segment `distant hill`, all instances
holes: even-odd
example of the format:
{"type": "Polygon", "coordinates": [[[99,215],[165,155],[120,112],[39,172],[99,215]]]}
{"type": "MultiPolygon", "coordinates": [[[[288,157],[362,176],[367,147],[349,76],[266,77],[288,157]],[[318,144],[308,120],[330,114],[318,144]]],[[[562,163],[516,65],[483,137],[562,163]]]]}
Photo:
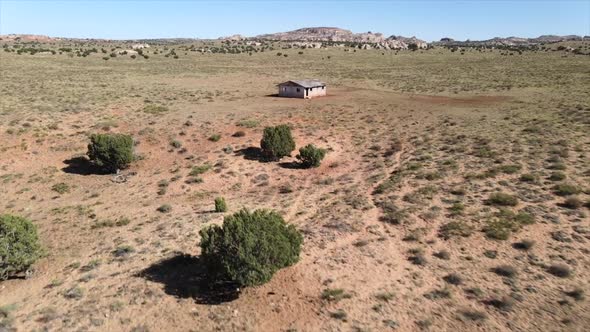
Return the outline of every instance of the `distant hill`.
{"type": "Polygon", "coordinates": [[[577,41],[590,40],[590,36],[565,35],[567,36],[548,35],[544,35],[534,38],[508,37],[505,38],[497,37],[491,39],[478,41],[467,40],[465,41],[458,41],[451,38],[442,38],[440,41],[431,43],[434,45],[453,46],[522,46],[537,45],[543,43],[552,43],[566,41],[577,41]]]}
{"type": "Polygon", "coordinates": [[[229,40],[245,39],[254,40],[266,40],[281,41],[304,42],[314,42],[349,43],[366,44],[365,48],[381,48],[404,49],[409,48],[411,44],[415,44],[417,48],[425,48],[429,45],[426,42],[415,37],[392,36],[386,37],[381,33],[376,32],[354,33],[352,31],[335,27],[308,27],[291,31],[259,35],[254,37],[246,38],[239,35],[232,36],[220,39],[229,40]]]}
{"type": "Polygon", "coordinates": [[[25,34],[8,34],[6,35],[0,35],[0,40],[5,41],[11,41],[34,42],[50,42],[59,41],[63,39],[61,38],[56,38],[43,35],[25,34]]]}

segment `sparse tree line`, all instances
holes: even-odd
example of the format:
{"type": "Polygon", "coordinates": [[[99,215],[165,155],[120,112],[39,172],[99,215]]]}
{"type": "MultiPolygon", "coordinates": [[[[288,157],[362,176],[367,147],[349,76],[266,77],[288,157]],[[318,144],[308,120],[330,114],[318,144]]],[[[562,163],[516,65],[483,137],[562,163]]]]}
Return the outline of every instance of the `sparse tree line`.
{"type": "MultiPolygon", "coordinates": [[[[262,209],[252,211],[242,209],[235,213],[225,216],[222,226],[214,225],[201,229],[201,257],[207,268],[211,280],[222,280],[234,283],[239,286],[249,286],[262,284],[269,281],[275,272],[298,261],[304,236],[292,225],[287,224],[281,215],[275,211],[262,209]]],[[[11,215],[0,215],[0,280],[27,273],[30,268],[43,254],[35,225],[28,219],[11,215]]],[[[90,135],[87,154],[89,161],[105,173],[115,173],[127,167],[136,159],[134,153],[134,141],[131,135],[112,133],[90,135]]],[[[261,160],[269,162],[277,161],[289,155],[297,148],[290,127],[286,125],[265,127],[260,144],[261,160]]],[[[299,149],[297,157],[302,168],[319,167],[326,154],[326,150],[309,144],[299,149]]],[[[224,213],[228,211],[228,206],[224,197],[217,197],[214,202],[215,212],[224,213]]],[[[165,211],[161,206],[162,212],[169,212],[170,208],[165,211]]]]}

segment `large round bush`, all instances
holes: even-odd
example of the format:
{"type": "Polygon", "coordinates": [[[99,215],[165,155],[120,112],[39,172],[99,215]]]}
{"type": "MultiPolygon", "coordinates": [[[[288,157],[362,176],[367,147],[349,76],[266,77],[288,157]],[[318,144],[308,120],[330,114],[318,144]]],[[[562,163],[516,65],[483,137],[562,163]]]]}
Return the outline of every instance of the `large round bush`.
{"type": "Polygon", "coordinates": [[[243,286],[259,285],[268,282],[279,269],[292,265],[298,261],[303,238],[293,225],[287,225],[281,216],[277,212],[266,210],[257,210],[253,212],[244,209],[234,214],[225,217],[222,226],[211,226],[200,231],[201,241],[202,258],[212,278],[229,280],[243,286]]]}
{"type": "Polygon", "coordinates": [[[4,214],[6,215],[0,215],[0,281],[20,273],[24,272],[40,257],[41,251],[38,241],[37,230],[35,226],[30,220],[21,217],[4,214]]]}
{"type": "Polygon", "coordinates": [[[91,161],[106,171],[115,172],[128,166],[133,160],[133,140],[131,136],[123,134],[94,134],[90,136],[91,142],[88,146],[88,155],[91,161]]]}
{"type": "Polygon", "coordinates": [[[291,152],[295,149],[295,143],[291,133],[290,127],[286,125],[279,125],[274,127],[266,127],[263,133],[263,137],[261,141],[261,147],[264,157],[268,160],[278,160],[286,156],[290,156],[291,152]]]}

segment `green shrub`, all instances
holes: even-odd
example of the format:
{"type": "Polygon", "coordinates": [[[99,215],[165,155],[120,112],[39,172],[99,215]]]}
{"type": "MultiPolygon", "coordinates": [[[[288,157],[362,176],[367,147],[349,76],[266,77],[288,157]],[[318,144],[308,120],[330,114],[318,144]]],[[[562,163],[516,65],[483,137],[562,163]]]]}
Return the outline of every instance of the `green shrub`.
{"type": "Polygon", "coordinates": [[[488,238],[499,240],[507,240],[511,233],[515,232],[521,229],[523,226],[533,224],[535,221],[533,216],[525,212],[521,212],[515,213],[507,209],[502,209],[497,213],[495,214],[495,218],[486,225],[483,230],[488,238]]]}
{"type": "Polygon", "coordinates": [[[145,106],[144,106],[142,110],[144,112],[150,114],[156,114],[154,115],[165,113],[169,111],[169,109],[165,106],[159,105],[149,104],[145,106]]]}
{"type": "Polygon", "coordinates": [[[70,190],[70,188],[68,184],[64,183],[58,183],[54,185],[53,185],[51,189],[56,192],[60,194],[68,193],[70,190]]]}
{"type": "Polygon", "coordinates": [[[538,180],[538,176],[534,174],[530,173],[525,173],[527,174],[522,174],[520,177],[520,181],[525,182],[537,182],[538,180]]]}
{"type": "Polygon", "coordinates": [[[220,140],[221,139],[221,135],[219,134],[213,134],[215,135],[211,135],[208,139],[213,142],[216,142],[220,140]]]}
{"type": "Polygon", "coordinates": [[[19,273],[24,272],[41,256],[41,249],[39,244],[36,226],[29,220],[24,218],[5,214],[7,215],[0,215],[0,281],[19,273]]]}
{"type": "Polygon", "coordinates": [[[485,226],[484,231],[487,237],[492,239],[501,240],[507,240],[512,232],[518,229],[518,225],[510,220],[497,220],[490,222],[485,226]]]}
{"type": "Polygon", "coordinates": [[[267,160],[278,160],[286,156],[290,156],[291,152],[295,149],[295,143],[291,133],[291,129],[286,125],[279,125],[275,127],[266,127],[263,133],[263,137],[260,144],[261,144],[262,153],[267,160]]]}
{"type": "Polygon", "coordinates": [[[190,173],[189,171],[189,176],[197,176],[205,173],[211,169],[211,165],[207,164],[202,164],[204,165],[194,166],[192,167],[190,173]]]}
{"type": "Polygon", "coordinates": [[[563,184],[559,184],[554,187],[554,192],[556,195],[563,196],[575,195],[581,192],[580,188],[574,185],[562,183],[563,184]]]}
{"type": "Polygon", "coordinates": [[[343,289],[337,288],[339,289],[333,289],[327,288],[322,291],[321,298],[322,299],[324,300],[337,302],[343,299],[347,299],[352,297],[352,295],[348,293],[343,289]]]}
{"type": "Polygon", "coordinates": [[[90,136],[91,142],[88,146],[88,155],[91,161],[106,171],[113,172],[126,167],[134,160],[133,151],[133,140],[131,136],[122,134],[94,134],[90,136]]]}
{"type": "Polygon", "coordinates": [[[218,213],[227,211],[227,205],[225,199],[222,197],[218,197],[214,199],[215,207],[215,212],[219,212],[218,213]]]}
{"type": "Polygon", "coordinates": [[[505,206],[516,206],[518,203],[518,199],[514,196],[504,193],[494,193],[489,196],[488,201],[487,199],[488,204],[494,205],[505,206]]]}
{"type": "Polygon", "coordinates": [[[473,227],[469,226],[469,225],[462,221],[452,221],[441,226],[439,230],[439,236],[445,239],[448,239],[452,237],[469,237],[473,231],[473,227]]]}
{"type": "Polygon", "coordinates": [[[182,143],[180,141],[176,140],[171,140],[170,142],[170,146],[172,146],[174,148],[178,148],[182,147],[182,143]]]}
{"type": "Polygon", "coordinates": [[[550,180],[555,181],[561,181],[565,179],[566,177],[566,175],[562,172],[552,172],[550,176],[549,177],[550,180]]]}
{"type": "Polygon", "coordinates": [[[302,163],[303,167],[309,168],[312,167],[319,167],[326,153],[325,149],[315,147],[313,144],[309,144],[304,147],[299,149],[299,155],[297,155],[297,159],[299,159],[302,163]]]}
{"type": "Polygon", "coordinates": [[[242,127],[250,128],[254,128],[258,126],[261,123],[257,120],[251,120],[245,119],[240,121],[235,125],[242,127]]]}
{"type": "Polygon", "coordinates": [[[521,170],[522,166],[518,164],[511,164],[507,165],[503,165],[498,167],[498,170],[503,173],[508,174],[514,174],[521,170]]]}
{"type": "Polygon", "coordinates": [[[200,230],[202,257],[212,278],[220,278],[233,281],[243,286],[258,285],[268,282],[279,269],[292,265],[298,261],[303,238],[293,225],[287,225],[281,216],[274,211],[262,210],[257,210],[252,212],[245,209],[224,218],[223,226],[214,225],[200,230]]]}

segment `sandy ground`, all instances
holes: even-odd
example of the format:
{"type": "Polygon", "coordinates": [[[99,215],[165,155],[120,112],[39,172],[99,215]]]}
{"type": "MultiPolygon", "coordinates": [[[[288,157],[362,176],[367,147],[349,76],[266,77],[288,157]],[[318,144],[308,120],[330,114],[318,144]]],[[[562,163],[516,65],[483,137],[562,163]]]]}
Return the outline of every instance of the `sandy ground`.
{"type": "MultiPolygon", "coordinates": [[[[2,190],[0,196],[3,211],[30,217],[38,226],[46,255],[36,264],[31,278],[14,278],[0,283],[0,303],[5,309],[4,330],[163,331],[384,331],[388,330],[479,331],[583,331],[590,321],[588,299],[574,299],[566,293],[578,288],[588,292],[590,223],[587,208],[572,210],[559,206],[564,198],[553,195],[546,167],[547,152],[564,134],[560,129],[524,135],[521,130],[539,118],[536,90],[526,90],[445,96],[353,88],[348,85],[330,86],[328,97],[311,100],[284,99],[246,91],[215,77],[208,82],[189,77],[166,79],[163,84],[180,88],[209,84],[222,91],[235,91],[211,102],[188,103],[157,116],[137,111],[144,103],[126,100],[114,102],[98,114],[81,113],[24,115],[29,129],[16,135],[6,132],[16,116],[6,112],[0,125],[2,190]],[[235,300],[207,292],[199,283],[203,276],[198,265],[199,228],[222,221],[223,214],[213,213],[213,198],[224,195],[232,213],[243,207],[277,209],[303,232],[305,240],[300,262],[277,273],[269,284],[243,290],[235,300]],[[112,175],[97,174],[77,157],[85,155],[88,132],[107,131],[133,134],[140,159],[124,172],[127,182],[115,183],[112,175]],[[258,147],[264,125],[291,124],[298,148],[310,142],[330,150],[320,168],[306,170],[297,168],[293,156],[272,164],[259,161],[250,152],[258,147]],[[532,211],[537,221],[513,233],[508,241],[489,240],[482,230],[498,208],[485,204],[490,192],[511,192],[521,199],[514,211],[532,211]],[[492,166],[514,162],[524,166],[518,173],[485,178],[468,177],[492,166]],[[474,229],[469,236],[440,237],[440,227],[452,221],[463,221],[474,229]],[[473,156],[472,147],[486,137],[500,156],[489,160],[473,156]],[[562,279],[545,272],[552,263],[563,263],[573,268],[572,276],[562,279]],[[399,223],[384,222],[384,202],[395,204],[403,216],[399,223]],[[207,163],[213,166],[198,183],[190,183],[190,168],[207,163]],[[519,173],[542,172],[537,186],[519,183],[519,173]],[[498,275],[491,270],[506,263],[519,271],[512,277],[498,275]],[[513,244],[524,239],[536,241],[531,251],[518,250],[513,244]],[[321,295],[326,290],[343,290],[344,299],[326,299],[321,295]],[[50,189],[55,183],[66,183],[71,190],[61,195],[50,189]],[[402,178],[382,193],[378,190],[399,174],[402,178]],[[460,214],[452,214],[450,208],[459,201],[465,208],[460,214]],[[259,122],[251,128],[237,125],[244,118],[259,122]],[[164,203],[173,206],[168,214],[155,210],[164,203]],[[455,273],[461,281],[449,284],[444,278],[455,273]],[[466,189],[462,197],[451,193],[457,186],[466,189]],[[116,126],[100,125],[104,119],[116,120],[116,126]],[[181,149],[170,146],[172,138],[182,142],[181,149]],[[115,221],[128,217],[129,223],[118,227],[115,221]],[[222,135],[217,143],[208,139],[213,133],[222,135]],[[158,195],[161,181],[166,181],[165,193],[158,195]],[[58,129],[45,130],[49,123],[57,123],[58,129]],[[231,136],[241,129],[243,137],[231,136]],[[443,250],[449,258],[438,258],[443,250]]],[[[588,188],[587,154],[590,149],[588,133],[566,129],[572,140],[566,173],[578,186],[588,188]]]]}

